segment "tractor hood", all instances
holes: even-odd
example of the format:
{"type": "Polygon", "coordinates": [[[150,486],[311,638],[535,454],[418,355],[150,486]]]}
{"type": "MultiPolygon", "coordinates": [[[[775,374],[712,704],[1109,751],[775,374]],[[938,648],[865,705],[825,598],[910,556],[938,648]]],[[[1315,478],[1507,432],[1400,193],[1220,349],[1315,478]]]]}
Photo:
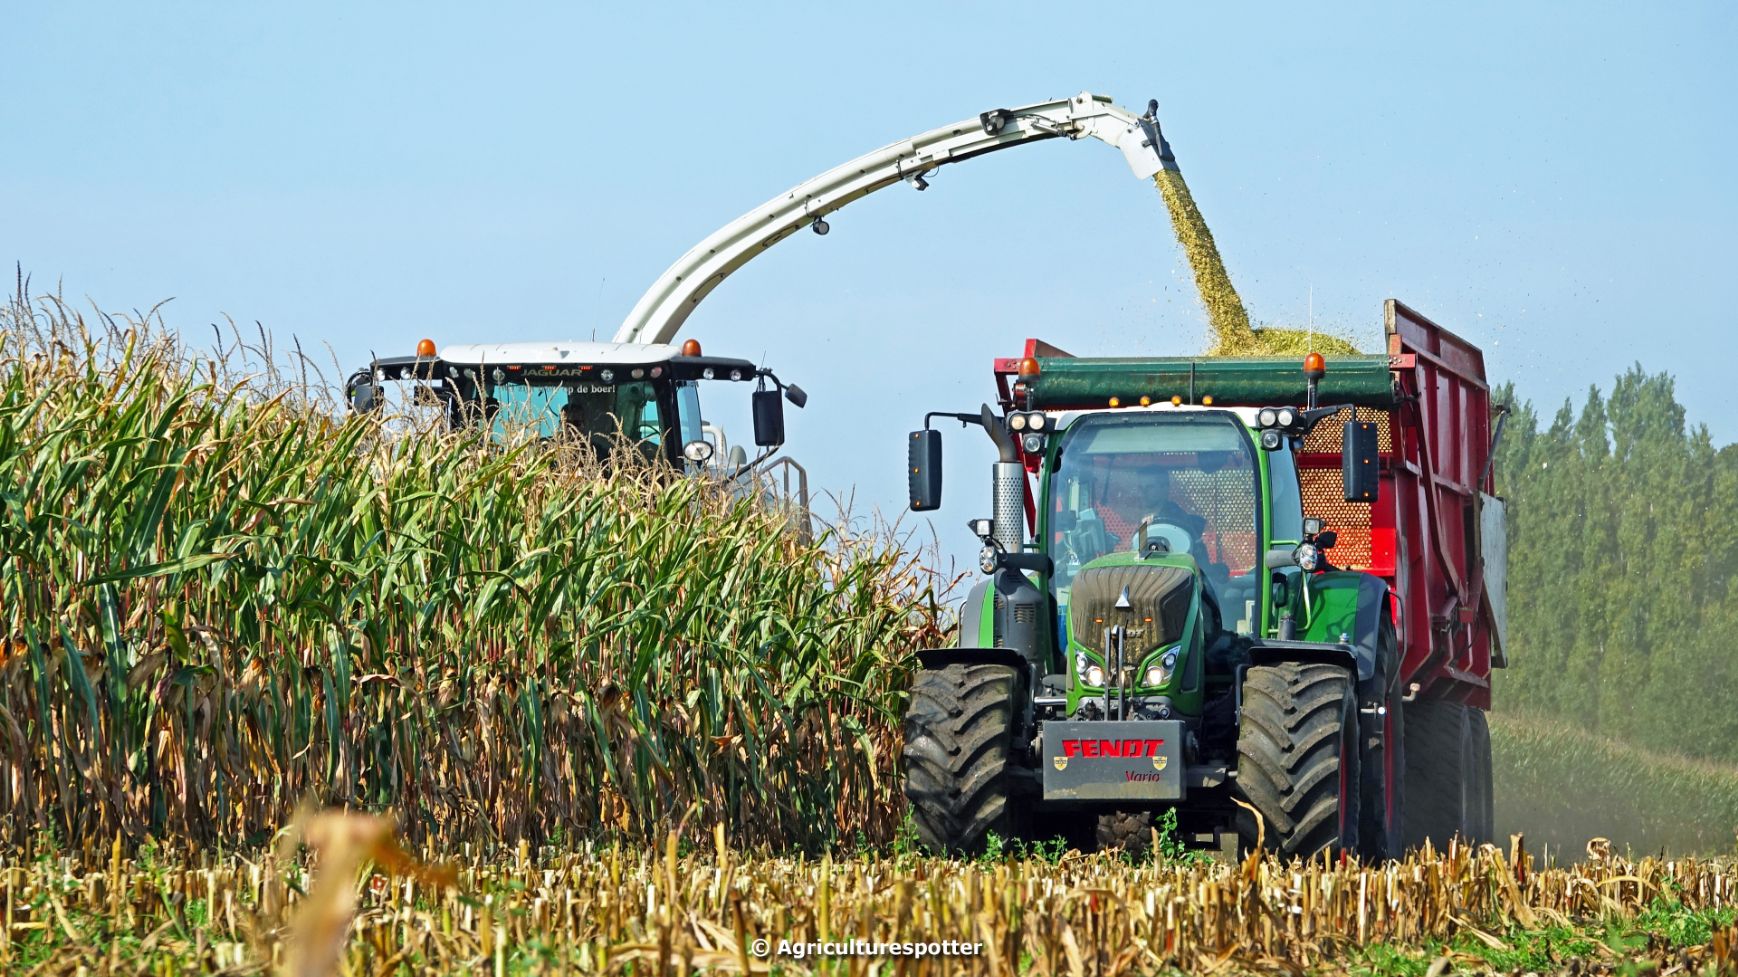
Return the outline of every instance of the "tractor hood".
{"type": "Polygon", "coordinates": [[[1134,663],[1163,646],[1183,640],[1196,620],[1200,572],[1193,558],[1183,554],[1167,554],[1142,557],[1133,553],[1116,553],[1100,557],[1086,564],[1073,578],[1069,603],[1069,629],[1074,642],[1096,651],[1102,650],[1105,629],[1121,625],[1126,630],[1128,660],[1134,663]]]}

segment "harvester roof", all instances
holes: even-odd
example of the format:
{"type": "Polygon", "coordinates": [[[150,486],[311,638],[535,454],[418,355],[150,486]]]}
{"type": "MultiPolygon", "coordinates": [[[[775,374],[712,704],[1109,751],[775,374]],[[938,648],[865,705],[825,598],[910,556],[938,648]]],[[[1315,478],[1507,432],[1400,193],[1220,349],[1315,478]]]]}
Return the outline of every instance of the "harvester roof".
{"type": "Polygon", "coordinates": [[[467,365],[522,363],[604,363],[624,365],[647,365],[668,361],[682,352],[678,346],[670,344],[607,343],[601,342],[568,341],[564,342],[519,342],[480,344],[448,344],[440,350],[442,359],[449,363],[467,365]]]}

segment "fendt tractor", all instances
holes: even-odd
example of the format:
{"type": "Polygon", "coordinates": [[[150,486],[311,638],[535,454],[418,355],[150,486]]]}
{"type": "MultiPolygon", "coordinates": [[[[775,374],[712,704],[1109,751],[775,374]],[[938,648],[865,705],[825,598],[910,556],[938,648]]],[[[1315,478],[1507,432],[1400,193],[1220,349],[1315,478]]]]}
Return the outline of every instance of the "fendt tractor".
{"type": "Polygon", "coordinates": [[[1181,842],[1231,853],[1260,845],[1283,854],[1390,857],[1425,840],[1485,840],[1493,834],[1489,708],[1492,668],[1503,666],[1505,544],[1501,501],[1492,494],[1492,413],[1480,350],[1391,299],[1385,306],[1387,355],[1275,358],[1079,358],[1032,339],[1021,357],[995,361],[1000,410],[929,414],[910,440],[911,508],[930,513],[941,501],[941,417],[983,426],[995,444],[992,518],[973,520],[986,575],[962,606],[956,647],[922,652],[905,720],[906,792],[922,842],[939,851],[974,851],[994,832],[1004,838],[1066,838],[1078,846],[1137,844],[1151,836],[1152,814],[1174,808],[1181,842]]]}

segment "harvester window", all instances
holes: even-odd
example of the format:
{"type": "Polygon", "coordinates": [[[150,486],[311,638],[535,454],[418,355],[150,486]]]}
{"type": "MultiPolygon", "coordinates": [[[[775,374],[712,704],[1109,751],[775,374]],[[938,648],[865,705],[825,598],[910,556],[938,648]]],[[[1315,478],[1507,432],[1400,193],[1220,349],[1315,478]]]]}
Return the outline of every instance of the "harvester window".
{"type": "Polygon", "coordinates": [[[681,381],[676,386],[676,398],[681,445],[685,445],[703,439],[703,421],[701,413],[697,383],[693,381],[681,381]]]}
{"type": "Polygon", "coordinates": [[[543,438],[555,438],[565,427],[569,435],[588,440],[600,454],[607,454],[618,432],[646,447],[654,456],[665,432],[654,385],[644,381],[604,384],[582,381],[543,383],[507,383],[492,385],[489,393],[496,407],[491,423],[492,433],[500,439],[521,433],[543,438]]]}

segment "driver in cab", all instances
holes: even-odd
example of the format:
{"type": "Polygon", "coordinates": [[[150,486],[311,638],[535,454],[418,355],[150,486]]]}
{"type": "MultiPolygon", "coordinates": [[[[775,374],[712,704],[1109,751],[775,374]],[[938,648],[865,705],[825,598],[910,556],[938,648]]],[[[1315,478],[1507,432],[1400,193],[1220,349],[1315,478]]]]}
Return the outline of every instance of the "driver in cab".
{"type": "Polygon", "coordinates": [[[1110,477],[1097,512],[1112,541],[1112,549],[1137,548],[1141,542],[1136,538],[1143,522],[1148,523],[1148,538],[1165,538],[1171,553],[1190,553],[1200,548],[1194,545],[1205,528],[1205,520],[1188,512],[1168,498],[1168,477],[1160,475],[1140,478],[1110,477]]]}

